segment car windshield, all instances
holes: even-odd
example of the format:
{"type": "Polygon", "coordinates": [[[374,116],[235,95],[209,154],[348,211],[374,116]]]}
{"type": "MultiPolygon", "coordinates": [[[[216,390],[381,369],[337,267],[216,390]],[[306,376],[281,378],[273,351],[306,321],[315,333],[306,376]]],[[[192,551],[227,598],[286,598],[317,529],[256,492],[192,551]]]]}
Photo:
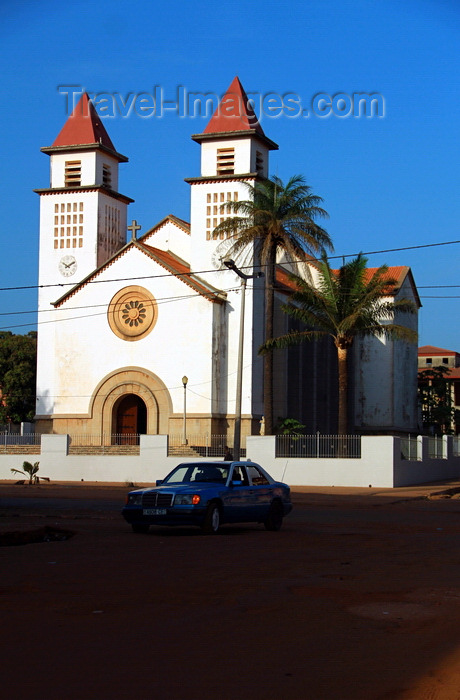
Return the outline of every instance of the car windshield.
{"type": "Polygon", "coordinates": [[[218,483],[225,483],[228,475],[228,467],[215,464],[204,463],[179,465],[164,479],[163,484],[181,484],[201,482],[218,483]]]}

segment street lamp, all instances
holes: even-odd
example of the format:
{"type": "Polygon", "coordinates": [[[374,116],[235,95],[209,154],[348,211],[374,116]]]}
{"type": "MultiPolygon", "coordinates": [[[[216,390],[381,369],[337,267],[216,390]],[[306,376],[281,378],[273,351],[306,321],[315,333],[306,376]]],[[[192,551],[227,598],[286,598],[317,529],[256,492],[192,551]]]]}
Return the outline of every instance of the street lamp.
{"type": "Polygon", "coordinates": [[[182,378],[182,381],[184,389],[184,393],[183,416],[183,444],[186,445],[188,444],[186,433],[186,389],[188,381],[188,377],[184,375],[182,378]]]}
{"type": "Polygon", "coordinates": [[[244,328],[245,306],[245,298],[246,284],[248,279],[264,277],[264,272],[259,272],[252,275],[248,275],[239,270],[234,261],[231,259],[223,261],[224,265],[229,269],[233,270],[241,279],[241,298],[239,339],[238,354],[237,377],[235,416],[234,434],[233,455],[234,460],[240,460],[241,436],[241,417],[242,395],[243,354],[244,344],[244,328]]]}

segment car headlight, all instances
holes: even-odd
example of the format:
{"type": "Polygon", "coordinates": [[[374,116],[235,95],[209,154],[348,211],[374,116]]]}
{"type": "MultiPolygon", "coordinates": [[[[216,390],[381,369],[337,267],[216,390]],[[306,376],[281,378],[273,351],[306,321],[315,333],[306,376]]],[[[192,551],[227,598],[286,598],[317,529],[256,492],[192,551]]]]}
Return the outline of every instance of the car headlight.
{"type": "Polygon", "coordinates": [[[129,493],[127,499],[127,505],[137,506],[141,506],[142,504],[142,493],[129,493]]]}
{"type": "Polygon", "coordinates": [[[176,495],[174,503],[176,505],[195,505],[199,504],[201,499],[198,494],[184,494],[180,495],[176,495]]]}

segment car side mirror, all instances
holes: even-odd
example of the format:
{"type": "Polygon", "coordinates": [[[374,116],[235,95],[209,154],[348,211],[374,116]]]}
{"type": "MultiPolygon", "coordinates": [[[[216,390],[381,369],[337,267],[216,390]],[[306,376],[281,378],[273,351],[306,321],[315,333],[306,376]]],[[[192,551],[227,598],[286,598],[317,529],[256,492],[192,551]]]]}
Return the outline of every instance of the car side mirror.
{"type": "Polygon", "coordinates": [[[240,480],[232,480],[232,482],[231,482],[233,486],[240,486],[242,485],[242,481],[240,480]]]}
{"type": "Polygon", "coordinates": [[[158,486],[162,485],[163,481],[161,478],[160,480],[156,480],[156,486],[158,486]]]}

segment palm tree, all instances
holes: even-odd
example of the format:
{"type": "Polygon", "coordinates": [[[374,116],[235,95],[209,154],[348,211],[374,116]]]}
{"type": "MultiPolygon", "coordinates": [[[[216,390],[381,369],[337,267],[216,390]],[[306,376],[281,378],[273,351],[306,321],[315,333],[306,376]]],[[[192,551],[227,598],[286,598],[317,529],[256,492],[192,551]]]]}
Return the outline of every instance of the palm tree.
{"type": "Polygon", "coordinates": [[[319,268],[319,281],[317,286],[296,275],[290,275],[299,289],[293,293],[290,303],[283,305],[282,310],[307,326],[305,330],[291,332],[285,335],[267,340],[258,352],[265,353],[275,348],[284,348],[306,341],[319,339],[325,336],[331,336],[337,349],[338,363],[339,409],[338,430],[339,434],[346,434],[348,425],[347,407],[348,381],[347,356],[355,338],[359,336],[381,336],[391,339],[399,339],[413,342],[417,342],[417,332],[405,326],[392,323],[396,312],[413,314],[416,310],[415,305],[407,299],[392,301],[384,298],[392,295],[396,281],[389,277],[387,265],[380,266],[372,275],[366,267],[367,259],[360,254],[356,258],[345,264],[337,272],[331,269],[324,253],[319,268]]]}
{"type": "MultiPolygon", "coordinates": [[[[286,184],[277,176],[259,181],[254,185],[247,184],[249,199],[240,201],[230,201],[223,204],[222,209],[235,214],[222,222],[214,230],[215,235],[222,233],[231,241],[228,251],[229,257],[237,257],[246,254],[250,251],[254,251],[265,271],[265,339],[273,338],[273,328],[275,276],[277,255],[281,250],[290,262],[304,261],[310,254],[333,248],[332,242],[328,233],[316,223],[314,219],[327,217],[327,212],[321,208],[322,198],[313,194],[302,175],[295,175],[290,178],[286,184]]],[[[273,434],[273,359],[271,353],[266,353],[264,360],[264,400],[265,434],[273,434]]]]}

